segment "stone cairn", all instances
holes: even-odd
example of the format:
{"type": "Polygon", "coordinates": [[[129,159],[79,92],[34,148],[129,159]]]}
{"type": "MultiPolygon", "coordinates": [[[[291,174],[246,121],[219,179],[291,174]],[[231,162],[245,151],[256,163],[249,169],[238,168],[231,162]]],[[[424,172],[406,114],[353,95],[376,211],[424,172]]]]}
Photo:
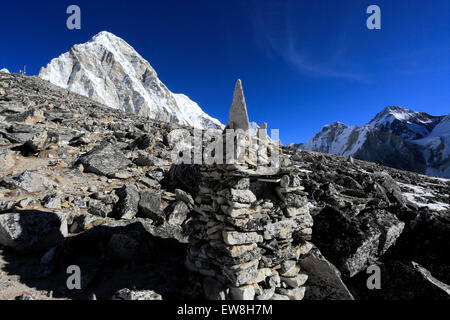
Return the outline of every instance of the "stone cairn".
{"type": "MultiPolygon", "coordinates": [[[[195,200],[194,213],[188,227],[190,242],[185,265],[189,270],[200,273],[203,277],[203,288],[206,299],[223,300],[301,300],[304,296],[308,275],[301,270],[298,262],[301,257],[309,252],[312,246],[308,241],[311,237],[313,220],[310,214],[306,194],[296,173],[296,169],[285,156],[279,155],[277,165],[269,166],[269,156],[281,151],[278,145],[260,134],[242,140],[251,140],[258,148],[249,148],[242,153],[244,160],[238,164],[217,164],[200,166],[199,192],[195,200]]],[[[240,80],[237,81],[230,115],[230,120],[226,128],[249,130],[247,110],[240,80]]],[[[263,133],[267,125],[263,124],[260,129],[263,133]]],[[[238,139],[232,141],[238,145],[242,142],[238,139]]],[[[227,137],[225,129],[223,136],[225,142],[227,137]]],[[[233,155],[238,157],[239,149],[233,155]]]]}

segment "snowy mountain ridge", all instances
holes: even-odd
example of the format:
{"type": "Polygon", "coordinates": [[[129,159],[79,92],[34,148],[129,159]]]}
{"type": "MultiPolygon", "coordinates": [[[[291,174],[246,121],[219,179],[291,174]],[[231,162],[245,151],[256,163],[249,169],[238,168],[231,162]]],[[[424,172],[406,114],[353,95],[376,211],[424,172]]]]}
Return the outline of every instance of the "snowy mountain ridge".
{"type": "Polygon", "coordinates": [[[361,126],[348,126],[339,122],[335,122],[330,125],[325,125],[319,133],[305,143],[292,145],[295,147],[306,150],[354,157],[364,160],[371,161],[396,168],[408,170],[435,176],[450,177],[450,115],[442,116],[433,116],[423,112],[419,112],[396,106],[386,108],[375,116],[368,124],[361,126]]]}
{"type": "Polygon", "coordinates": [[[108,106],[152,118],[158,120],[192,126],[199,128],[222,128],[220,121],[207,115],[200,106],[185,95],[172,93],[158,78],[157,74],[150,64],[125,41],[109,32],[104,31],[99,33],[86,43],[73,46],[69,51],[52,60],[47,66],[41,69],[39,77],[52,83],[76,93],[83,95],[108,106]]]}

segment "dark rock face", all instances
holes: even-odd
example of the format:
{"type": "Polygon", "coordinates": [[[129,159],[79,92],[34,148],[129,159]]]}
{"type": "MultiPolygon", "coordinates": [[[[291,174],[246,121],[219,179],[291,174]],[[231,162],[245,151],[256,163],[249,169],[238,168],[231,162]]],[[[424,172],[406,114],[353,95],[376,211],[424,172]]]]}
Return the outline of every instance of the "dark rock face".
{"type": "Polygon", "coordinates": [[[401,137],[381,131],[374,131],[369,134],[366,141],[363,146],[358,152],[354,154],[355,158],[367,161],[372,161],[389,167],[421,173],[425,173],[427,165],[424,157],[418,145],[408,141],[401,137]]]}
{"type": "Polygon", "coordinates": [[[139,247],[140,243],[134,239],[131,235],[124,234],[118,233],[120,234],[113,234],[107,246],[106,250],[108,254],[113,260],[126,261],[132,261],[138,259],[139,247]]]}
{"type": "Polygon", "coordinates": [[[307,255],[300,260],[300,267],[309,274],[308,285],[305,297],[306,300],[354,300],[354,298],[342,280],[341,275],[338,269],[326,259],[315,246],[307,255]]]}
{"type": "Polygon", "coordinates": [[[108,176],[113,174],[118,170],[126,167],[132,163],[121,152],[114,148],[109,144],[102,144],[79,158],[78,162],[83,165],[86,172],[91,172],[100,175],[108,176]]]}
{"type": "Polygon", "coordinates": [[[448,212],[437,213],[425,210],[421,210],[413,219],[409,221],[404,233],[395,247],[393,252],[388,256],[403,260],[410,259],[424,266],[438,279],[446,283],[450,283],[450,257],[448,253],[450,250],[450,217],[448,212]]]}
{"type": "Polygon", "coordinates": [[[403,261],[392,260],[385,263],[377,264],[381,271],[380,276],[381,283],[379,289],[370,290],[366,287],[362,285],[367,280],[367,275],[356,276],[362,279],[353,279],[350,282],[351,289],[362,299],[381,300],[450,300],[450,286],[433,277],[429,271],[417,263],[410,261],[403,261]]]}
{"type": "Polygon", "coordinates": [[[367,211],[357,216],[346,215],[342,211],[336,210],[330,207],[326,207],[319,214],[315,216],[313,231],[313,241],[324,253],[345,275],[351,277],[366,268],[373,262],[379,259],[396,240],[400,235],[404,227],[404,223],[399,221],[395,216],[383,210],[379,210],[367,211]]]}
{"type": "Polygon", "coordinates": [[[165,176],[164,181],[163,179],[162,184],[172,189],[181,188],[187,191],[195,193],[198,192],[198,184],[201,178],[200,173],[199,167],[195,165],[194,166],[181,164],[183,165],[173,165],[165,176]]]}

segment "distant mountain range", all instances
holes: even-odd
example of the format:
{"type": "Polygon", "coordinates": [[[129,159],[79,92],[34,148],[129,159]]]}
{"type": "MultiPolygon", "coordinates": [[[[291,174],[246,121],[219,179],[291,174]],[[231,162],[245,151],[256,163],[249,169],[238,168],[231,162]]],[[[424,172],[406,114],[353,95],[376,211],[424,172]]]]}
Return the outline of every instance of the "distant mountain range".
{"type": "Polygon", "coordinates": [[[358,159],[375,162],[390,167],[411,171],[429,175],[450,178],[450,115],[438,116],[433,116],[423,112],[419,112],[396,106],[389,106],[379,113],[368,124],[361,126],[350,126],[337,122],[327,125],[311,139],[306,142],[292,145],[300,149],[353,157],[358,159]]]}
{"type": "Polygon", "coordinates": [[[52,60],[46,67],[41,69],[39,77],[52,83],[76,93],[83,95],[108,106],[163,121],[193,126],[197,128],[223,128],[221,122],[205,113],[197,104],[185,95],[172,93],[158,78],[157,74],[150,64],[125,41],[109,32],[103,31],[96,35],[87,43],[76,45],[67,52],[52,60]]]}

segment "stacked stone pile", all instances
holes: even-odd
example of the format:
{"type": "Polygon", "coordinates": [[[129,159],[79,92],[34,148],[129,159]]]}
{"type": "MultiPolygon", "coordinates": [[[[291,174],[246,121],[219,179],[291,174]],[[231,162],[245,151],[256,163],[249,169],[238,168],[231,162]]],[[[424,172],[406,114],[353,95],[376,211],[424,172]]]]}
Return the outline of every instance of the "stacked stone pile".
{"type": "MultiPolygon", "coordinates": [[[[249,150],[244,154],[244,163],[204,166],[200,168],[201,179],[192,217],[189,226],[191,245],[187,255],[186,266],[191,270],[204,275],[204,291],[206,299],[261,300],[278,299],[301,300],[305,293],[305,284],[309,276],[301,270],[298,260],[310,251],[312,245],[307,241],[311,239],[313,220],[309,212],[306,195],[294,168],[286,158],[282,158],[278,166],[257,166],[249,150]]],[[[246,114],[241,85],[238,80],[233,105],[235,110],[236,96],[242,102],[241,113],[246,114]]],[[[265,148],[271,153],[277,148],[271,143],[259,141],[258,150],[265,148]]],[[[233,123],[230,128],[248,128],[246,124],[233,123]]],[[[269,163],[263,152],[263,163],[269,163]]],[[[224,132],[225,145],[227,138],[224,132]]],[[[259,138],[249,137],[254,140],[259,138]]]]}
{"type": "Polygon", "coordinates": [[[299,181],[287,172],[281,172],[276,175],[252,175],[226,166],[201,170],[202,179],[190,225],[191,246],[188,252],[186,264],[189,269],[198,272],[207,277],[204,282],[206,299],[244,299],[248,300],[289,299],[299,300],[303,298],[308,277],[299,267],[298,262],[301,257],[309,252],[311,245],[308,241],[311,237],[313,221],[307,206],[307,200],[299,181]],[[266,195],[260,194],[262,190],[266,195]]]}

